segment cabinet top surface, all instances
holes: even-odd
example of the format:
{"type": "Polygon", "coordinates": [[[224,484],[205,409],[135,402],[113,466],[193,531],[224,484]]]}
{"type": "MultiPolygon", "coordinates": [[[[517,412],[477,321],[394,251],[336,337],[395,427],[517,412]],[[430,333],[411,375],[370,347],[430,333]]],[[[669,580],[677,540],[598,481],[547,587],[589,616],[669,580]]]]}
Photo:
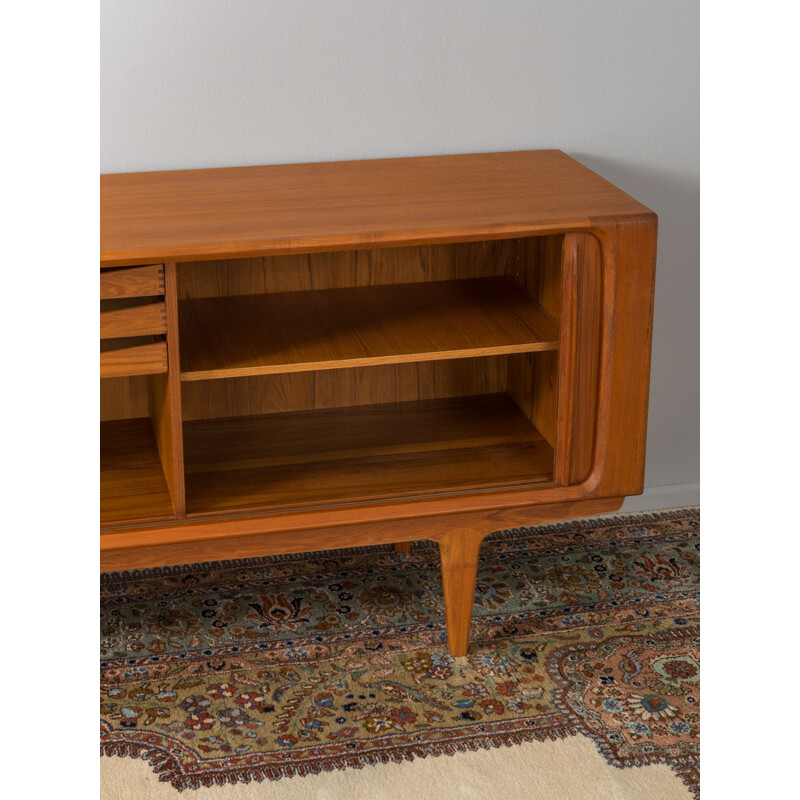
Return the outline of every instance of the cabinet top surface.
{"type": "Polygon", "coordinates": [[[652,215],[646,207],[558,149],[462,155],[101,175],[101,266],[242,257],[390,245],[448,242],[590,227],[592,219],[652,215]]]}

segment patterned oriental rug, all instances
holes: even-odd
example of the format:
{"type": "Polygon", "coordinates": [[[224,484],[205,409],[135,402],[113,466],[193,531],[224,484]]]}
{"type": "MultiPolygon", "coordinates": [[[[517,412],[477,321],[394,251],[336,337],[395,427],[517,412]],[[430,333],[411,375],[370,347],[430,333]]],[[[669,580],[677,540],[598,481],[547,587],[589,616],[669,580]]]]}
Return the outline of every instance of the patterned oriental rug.
{"type": "Polygon", "coordinates": [[[406,557],[385,546],[107,574],[101,578],[101,747],[103,755],[144,758],[159,776],[180,791],[218,784],[264,780],[583,734],[590,739],[609,764],[622,768],[652,764],[668,764],[697,798],[699,789],[699,510],[684,509],[641,515],[621,515],[493,533],[482,545],[470,655],[454,660],[447,652],[437,546],[418,541],[406,557]]]}

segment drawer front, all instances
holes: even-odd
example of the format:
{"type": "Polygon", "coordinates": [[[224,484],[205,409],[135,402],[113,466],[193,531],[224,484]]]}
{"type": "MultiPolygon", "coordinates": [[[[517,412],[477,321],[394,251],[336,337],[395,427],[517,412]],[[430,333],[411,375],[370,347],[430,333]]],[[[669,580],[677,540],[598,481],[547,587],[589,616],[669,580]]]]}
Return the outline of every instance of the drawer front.
{"type": "Polygon", "coordinates": [[[165,291],[164,268],[162,264],[103,271],[100,275],[100,300],[164,295],[165,291]]]}
{"type": "Polygon", "coordinates": [[[100,352],[100,378],[124,377],[163,373],[167,372],[167,348],[165,340],[151,343],[104,351],[100,352]]]}
{"type": "Polygon", "coordinates": [[[159,301],[136,306],[115,308],[101,310],[100,319],[100,339],[162,334],[166,333],[166,307],[163,299],[159,301]]]}

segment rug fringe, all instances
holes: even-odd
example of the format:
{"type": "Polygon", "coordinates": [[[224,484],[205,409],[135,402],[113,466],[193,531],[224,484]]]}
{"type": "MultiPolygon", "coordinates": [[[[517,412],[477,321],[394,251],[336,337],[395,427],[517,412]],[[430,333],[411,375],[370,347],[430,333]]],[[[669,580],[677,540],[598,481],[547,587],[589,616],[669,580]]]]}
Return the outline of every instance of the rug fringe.
{"type": "Polygon", "coordinates": [[[554,728],[521,730],[492,734],[491,740],[483,736],[444,741],[395,746],[390,748],[359,753],[314,758],[292,764],[249,765],[242,767],[225,767],[224,771],[215,772],[209,764],[202,775],[186,775],[180,768],[180,756],[161,747],[138,742],[117,740],[101,741],[101,756],[139,758],[147,761],[161,781],[169,782],[179,791],[217,784],[270,780],[292,777],[299,777],[331,771],[407,761],[422,758],[492,749],[498,746],[509,747],[534,741],[555,741],[579,734],[578,729],[567,723],[554,728]]]}
{"type": "Polygon", "coordinates": [[[522,730],[492,734],[490,739],[484,736],[428,743],[424,745],[402,745],[383,750],[316,758],[292,764],[251,765],[215,771],[209,765],[201,775],[187,775],[181,770],[179,754],[152,745],[118,740],[101,742],[101,755],[108,757],[130,757],[146,760],[161,781],[168,782],[179,792],[217,785],[269,781],[320,774],[326,772],[392,763],[410,762],[417,758],[452,756],[459,753],[487,751],[499,746],[510,747],[532,742],[559,741],[579,734],[591,739],[608,765],[621,769],[663,763],[670,767],[693,794],[699,798],[698,764],[696,759],[690,758],[670,762],[655,755],[636,758],[625,764],[614,762],[591,737],[569,723],[550,728],[522,730]]]}

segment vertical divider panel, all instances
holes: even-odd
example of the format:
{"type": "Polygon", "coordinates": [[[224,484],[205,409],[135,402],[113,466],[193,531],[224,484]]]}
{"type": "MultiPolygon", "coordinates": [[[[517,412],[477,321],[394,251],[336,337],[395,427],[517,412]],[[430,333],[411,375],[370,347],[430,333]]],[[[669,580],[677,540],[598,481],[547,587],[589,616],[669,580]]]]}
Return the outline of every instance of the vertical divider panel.
{"type": "Polygon", "coordinates": [[[150,416],[157,447],[176,517],[185,518],[185,490],[179,346],[177,268],[175,263],[166,263],[164,267],[165,279],[166,337],[168,356],[168,372],[150,377],[150,416]]]}
{"type": "Polygon", "coordinates": [[[581,233],[565,234],[562,255],[561,333],[559,347],[558,402],[554,480],[563,485],[579,483],[587,477],[592,468],[596,423],[596,409],[600,360],[600,344],[602,309],[602,256],[599,243],[593,235],[581,233]]]}

